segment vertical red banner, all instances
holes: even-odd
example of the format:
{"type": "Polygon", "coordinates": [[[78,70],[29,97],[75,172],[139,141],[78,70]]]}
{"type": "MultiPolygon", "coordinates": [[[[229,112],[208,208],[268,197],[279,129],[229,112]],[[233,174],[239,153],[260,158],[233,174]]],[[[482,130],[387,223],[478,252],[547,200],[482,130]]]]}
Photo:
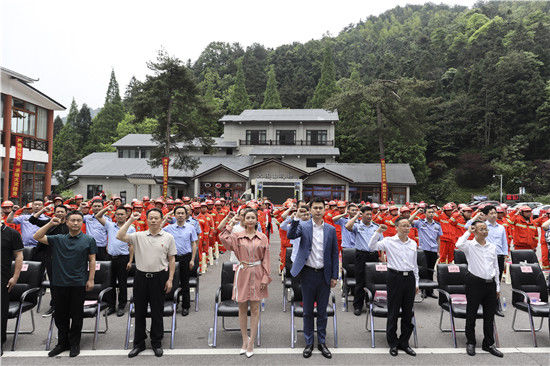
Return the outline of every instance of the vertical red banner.
{"type": "Polygon", "coordinates": [[[166,198],[168,193],[168,177],[169,161],[169,157],[164,157],[162,158],[163,172],[163,197],[166,198]]]}
{"type": "Polygon", "coordinates": [[[10,197],[19,197],[19,191],[21,183],[21,177],[23,154],[23,137],[19,136],[16,136],[15,146],[16,150],[13,168],[12,175],[12,183],[10,191],[10,197]]]}
{"type": "Polygon", "coordinates": [[[381,159],[381,198],[380,203],[384,204],[388,199],[388,189],[386,172],[386,168],[385,159],[381,159]]]}

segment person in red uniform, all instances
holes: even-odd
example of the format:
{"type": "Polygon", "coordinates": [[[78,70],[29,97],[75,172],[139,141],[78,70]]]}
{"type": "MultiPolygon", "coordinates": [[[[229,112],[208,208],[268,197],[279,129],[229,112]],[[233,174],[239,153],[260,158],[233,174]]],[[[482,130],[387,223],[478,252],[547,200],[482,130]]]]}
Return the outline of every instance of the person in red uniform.
{"type": "Polygon", "coordinates": [[[203,252],[207,254],[208,252],[208,248],[211,244],[213,234],[214,224],[212,217],[208,212],[208,208],[206,202],[200,203],[200,207],[199,222],[200,222],[201,218],[204,222],[205,227],[203,228],[201,225],[201,229],[204,235],[204,239],[203,252]]]}
{"type": "Polygon", "coordinates": [[[12,201],[7,200],[2,202],[1,206],[2,214],[2,222],[7,226],[17,231],[21,234],[21,232],[20,225],[13,223],[9,223],[7,222],[7,218],[12,211],[14,205],[12,201]]]}
{"type": "Polygon", "coordinates": [[[395,225],[395,221],[399,215],[399,209],[395,206],[392,206],[388,207],[389,214],[385,216],[384,220],[384,224],[387,226],[387,230],[383,233],[383,237],[394,236],[397,234],[396,226],[395,225]]]}
{"type": "MultiPolygon", "coordinates": [[[[548,269],[550,268],[548,252],[548,244],[546,240],[544,229],[539,237],[539,244],[541,247],[541,258],[543,269],[548,269]]],[[[539,218],[532,220],[536,227],[541,227],[549,218],[547,211],[541,209],[539,213],[539,218]]]]}
{"type": "Polygon", "coordinates": [[[146,211],[152,207],[153,205],[151,201],[150,200],[149,196],[143,196],[142,199],[143,209],[146,211]]]}
{"type": "Polygon", "coordinates": [[[443,234],[440,239],[440,263],[450,263],[454,257],[454,253],[455,237],[456,232],[455,228],[451,222],[451,218],[453,210],[452,204],[448,203],[443,206],[442,212],[439,212],[437,216],[434,217],[434,220],[440,224],[443,234]]]}
{"type": "MultiPolygon", "coordinates": [[[[473,210],[467,205],[462,204],[458,206],[460,207],[459,211],[452,214],[450,219],[451,223],[455,228],[455,234],[454,243],[467,231],[466,224],[472,217],[473,210]]],[[[451,262],[454,258],[454,244],[453,246],[452,257],[451,262]]]]}
{"type": "Polygon", "coordinates": [[[333,200],[332,200],[328,202],[328,208],[325,212],[324,218],[324,222],[330,225],[335,226],[333,221],[332,218],[332,217],[336,215],[334,211],[335,211],[337,203],[333,200]]]}
{"type": "Polygon", "coordinates": [[[331,217],[332,225],[335,227],[336,231],[339,253],[343,252],[342,251],[342,227],[343,226],[334,224],[334,218],[335,216],[339,216],[345,214],[346,210],[346,206],[347,206],[345,201],[338,201],[337,203],[336,210],[333,211],[333,216],[331,217]]]}
{"type": "Polygon", "coordinates": [[[137,232],[138,231],[144,231],[148,230],[148,227],[146,217],[146,212],[143,208],[143,206],[142,202],[138,201],[134,201],[133,204],[133,208],[134,212],[137,212],[141,214],[140,218],[134,221],[134,226],[137,232]]]}
{"type": "Polygon", "coordinates": [[[496,207],[497,217],[497,223],[501,225],[505,228],[507,236],[507,237],[509,248],[512,240],[512,235],[511,226],[507,216],[507,214],[505,210],[506,209],[501,206],[497,206],[499,207],[496,207]]]}
{"type": "MultiPolygon", "coordinates": [[[[418,247],[419,242],[418,235],[418,229],[414,227],[412,227],[409,232],[408,237],[415,241],[418,247]]],[[[411,211],[410,207],[406,206],[402,206],[399,211],[401,216],[407,219],[411,218],[411,211]]],[[[393,222],[395,226],[395,220],[397,219],[396,217],[393,221],[393,222]]]]}
{"type": "Polygon", "coordinates": [[[514,249],[525,249],[536,250],[537,244],[538,243],[537,238],[538,231],[532,219],[532,209],[528,206],[522,206],[510,215],[510,219],[514,228],[513,237],[514,249]]]}
{"type": "Polygon", "coordinates": [[[280,209],[274,212],[274,216],[277,222],[279,227],[280,245],[280,269],[281,273],[285,266],[286,260],[286,252],[287,248],[292,246],[289,239],[287,238],[286,231],[281,229],[280,226],[283,223],[284,219],[282,216],[284,212],[293,206],[291,200],[287,200],[280,209]]]}

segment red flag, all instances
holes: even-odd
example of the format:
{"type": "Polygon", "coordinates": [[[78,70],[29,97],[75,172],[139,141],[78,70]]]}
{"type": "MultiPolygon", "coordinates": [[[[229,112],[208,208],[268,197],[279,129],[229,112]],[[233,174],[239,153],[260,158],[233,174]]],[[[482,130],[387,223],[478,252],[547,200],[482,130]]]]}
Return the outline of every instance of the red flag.
{"type": "Polygon", "coordinates": [[[169,161],[169,157],[164,157],[162,158],[163,172],[163,197],[165,198],[167,197],[168,185],[168,177],[169,161]]]}
{"type": "Polygon", "coordinates": [[[21,183],[21,177],[23,154],[23,137],[19,136],[16,136],[15,147],[16,145],[16,150],[13,168],[12,177],[12,183],[10,193],[10,197],[19,197],[19,191],[21,183]]]}
{"type": "Polygon", "coordinates": [[[386,172],[386,168],[385,159],[381,159],[381,197],[380,202],[383,203],[387,201],[388,195],[388,190],[386,172]]]}

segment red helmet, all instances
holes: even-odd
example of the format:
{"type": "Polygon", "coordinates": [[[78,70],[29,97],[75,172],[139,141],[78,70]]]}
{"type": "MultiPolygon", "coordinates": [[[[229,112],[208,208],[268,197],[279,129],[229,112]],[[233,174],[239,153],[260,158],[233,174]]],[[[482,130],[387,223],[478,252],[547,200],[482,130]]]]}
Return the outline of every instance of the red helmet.
{"type": "Polygon", "coordinates": [[[111,200],[115,201],[113,200],[117,199],[121,200],[121,197],[114,195],[112,197],[111,195],[111,200]]]}
{"type": "Polygon", "coordinates": [[[522,212],[530,212],[533,210],[530,207],[525,205],[525,206],[520,207],[519,211],[522,212]]]}
{"type": "Polygon", "coordinates": [[[142,202],[138,201],[134,201],[133,204],[134,208],[143,208],[143,206],[142,202]]]}
{"type": "Polygon", "coordinates": [[[222,205],[222,202],[219,200],[217,200],[213,203],[216,205],[222,205]]]}
{"type": "MultiPolygon", "coordinates": [[[[56,196],[58,197],[55,197],[53,201],[55,202],[57,200],[63,201],[62,197],[56,196]]],[[[97,199],[102,199],[98,196],[94,196],[92,200],[97,199]]]]}
{"type": "Polygon", "coordinates": [[[496,208],[496,212],[499,213],[505,213],[505,209],[503,207],[499,206],[497,207],[496,208]]]}
{"type": "Polygon", "coordinates": [[[142,199],[143,202],[147,202],[151,199],[147,196],[143,196],[142,199]]]}
{"type": "Polygon", "coordinates": [[[200,205],[202,208],[203,206],[206,207],[207,205],[207,203],[205,202],[201,202],[200,205]]]}
{"type": "Polygon", "coordinates": [[[75,199],[83,199],[83,195],[79,194],[78,193],[75,197],[75,199]]]}
{"type": "Polygon", "coordinates": [[[398,208],[396,206],[392,205],[391,207],[390,205],[388,209],[391,213],[391,211],[398,210],[398,208]]]}
{"type": "Polygon", "coordinates": [[[200,208],[201,206],[201,204],[197,202],[192,202],[191,205],[192,208],[195,209],[200,208]]]}
{"type": "Polygon", "coordinates": [[[462,203],[458,205],[459,210],[460,209],[462,209],[468,206],[462,203]]]}
{"type": "Polygon", "coordinates": [[[379,206],[380,210],[387,210],[388,209],[387,205],[383,204],[379,206]]]}
{"type": "Polygon", "coordinates": [[[472,212],[473,211],[471,207],[464,205],[461,210],[464,211],[468,211],[472,212]]]}
{"type": "Polygon", "coordinates": [[[506,210],[508,207],[508,205],[504,203],[500,204],[500,206],[501,207],[506,210]]]}
{"type": "Polygon", "coordinates": [[[174,200],[174,203],[177,204],[183,204],[183,201],[182,200],[178,198],[179,199],[174,200]]]}
{"type": "Polygon", "coordinates": [[[421,208],[426,208],[426,203],[422,202],[420,203],[419,203],[418,207],[421,208]]]}
{"type": "Polygon", "coordinates": [[[214,204],[212,200],[206,200],[205,203],[206,205],[210,205],[209,206],[214,204]]]}
{"type": "Polygon", "coordinates": [[[452,204],[448,203],[444,205],[443,208],[444,211],[453,210],[453,208],[452,204]]]}
{"type": "Polygon", "coordinates": [[[1,207],[13,207],[14,205],[12,201],[7,200],[2,202],[1,207]]]}
{"type": "Polygon", "coordinates": [[[191,199],[189,197],[185,196],[183,198],[184,203],[185,202],[191,201],[191,199]]]}
{"type": "Polygon", "coordinates": [[[154,202],[156,203],[160,203],[164,204],[164,201],[162,197],[157,198],[154,202]]]}
{"type": "Polygon", "coordinates": [[[337,207],[344,208],[346,207],[346,202],[344,201],[338,201],[337,206],[337,207]]]}
{"type": "Polygon", "coordinates": [[[173,205],[175,204],[174,200],[170,199],[169,198],[166,202],[167,205],[173,205]]]}
{"type": "Polygon", "coordinates": [[[335,206],[336,204],[337,203],[333,200],[332,200],[328,202],[328,205],[331,206],[335,206]]]}
{"type": "Polygon", "coordinates": [[[402,206],[400,210],[400,213],[406,212],[410,212],[411,210],[406,206],[402,206]]]}
{"type": "Polygon", "coordinates": [[[225,202],[226,201],[225,198],[221,197],[223,198],[220,198],[221,203],[222,202],[225,202]]]}
{"type": "Polygon", "coordinates": [[[132,210],[133,207],[129,204],[125,204],[123,207],[126,209],[132,210]]]}
{"type": "Polygon", "coordinates": [[[380,208],[380,205],[378,203],[373,203],[369,205],[374,209],[376,209],[380,208]]]}

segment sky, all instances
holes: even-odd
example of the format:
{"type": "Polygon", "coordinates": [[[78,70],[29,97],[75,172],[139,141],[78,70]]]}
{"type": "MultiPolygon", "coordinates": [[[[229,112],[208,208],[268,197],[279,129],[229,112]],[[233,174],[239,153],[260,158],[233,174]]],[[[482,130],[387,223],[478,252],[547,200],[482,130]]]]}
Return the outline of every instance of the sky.
{"type": "MultiPolygon", "coordinates": [[[[410,4],[422,4],[427,1],[386,0],[382,1],[354,0],[329,1],[325,0],[281,0],[268,2],[257,0],[212,0],[208,1],[160,0],[151,1],[103,0],[0,0],[0,65],[38,80],[34,86],[68,108],[74,96],[79,108],[84,102],[92,109],[103,105],[111,70],[114,69],[122,95],[132,75],[141,80],[147,73],[146,62],[155,58],[159,49],[163,48],[170,54],[184,60],[191,59],[193,63],[211,41],[238,42],[245,48],[255,42],[271,48],[293,42],[306,42],[312,39],[319,39],[327,32],[335,36],[346,26],[395,7],[410,4]]],[[[473,6],[474,0],[436,1],[451,5],[473,6]]],[[[63,117],[68,111],[57,113],[63,117]]]]}

